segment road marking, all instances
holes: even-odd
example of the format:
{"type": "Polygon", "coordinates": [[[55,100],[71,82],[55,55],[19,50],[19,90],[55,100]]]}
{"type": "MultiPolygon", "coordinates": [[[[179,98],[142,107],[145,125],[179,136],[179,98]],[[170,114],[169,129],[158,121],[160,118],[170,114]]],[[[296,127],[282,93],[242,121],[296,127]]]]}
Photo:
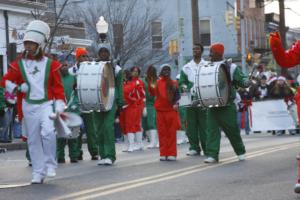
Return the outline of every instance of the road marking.
{"type": "MultiPolygon", "coordinates": [[[[228,158],[220,160],[218,164],[209,165],[205,164],[196,165],[177,170],[175,170],[168,172],[142,178],[129,181],[126,181],[118,183],[106,185],[91,189],[84,190],[55,198],[57,200],[67,199],[82,200],[95,198],[111,194],[127,190],[155,183],[177,178],[188,175],[194,173],[218,167],[232,163],[238,162],[236,156],[233,156],[228,158]]],[[[267,149],[255,151],[247,154],[246,158],[247,160],[267,154],[292,148],[300,146],[300,144],[298,143],[286,144],[280,146],[267,148],[267,149]]]]}
{"type": "Polygon", "coordinates": [[[0,189],[6,189],[10,188],[23,187],[31,185],[31,183],[23,183],[19,184],[0,184],[0,189]]]}

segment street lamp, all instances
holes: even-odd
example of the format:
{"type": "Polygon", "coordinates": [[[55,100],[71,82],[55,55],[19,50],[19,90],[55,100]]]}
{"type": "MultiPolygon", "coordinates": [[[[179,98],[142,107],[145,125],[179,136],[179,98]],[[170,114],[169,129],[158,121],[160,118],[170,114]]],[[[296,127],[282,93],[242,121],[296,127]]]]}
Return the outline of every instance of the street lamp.
{"type": "Polygon", "coordinates": [[[108,30],[108,23],[105,21],[103,16],[100,16],[98,21],[96,25],[97,32],[99,33],[99,36],[102,43],[104,43],[106,39],[108,30]]]}

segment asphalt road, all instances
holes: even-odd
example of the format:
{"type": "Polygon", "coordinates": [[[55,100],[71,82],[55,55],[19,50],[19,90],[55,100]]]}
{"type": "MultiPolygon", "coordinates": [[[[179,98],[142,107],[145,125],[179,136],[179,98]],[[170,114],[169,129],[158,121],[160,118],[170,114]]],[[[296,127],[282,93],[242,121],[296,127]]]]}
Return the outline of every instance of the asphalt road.
{"type": "Polygon", "coordinates": [[[297,178],[297,163],[296,156],[300,148],[299,136],[273,136],[269,134],[256,134],[243,137],[247,151],[246,161],[239,162],[226,138],[222,137],[220,163],[211,165],[203,163],[204,156],[188,157],[184,154],[188,148],[188,144],[178,146],[178,158],[176,162],[164,161],[159,161],[159,155],[158,150],[147,150],[130,153],[121,152],[122,144],[117,144],[117,160],[114,166],[97,166],[97,161],[91,161],[85,148],[84,161],[76,164],[60,164],[55,178],[48,178],[43,185],[30,185],[31,173],[31,168],[27,166],[27,162],[24,155],[26,151],[9,151],[4,154],[0,154],[0,199],[18,199],[27,200],[51,199],[55,200],[62,199],[84,199],[135,200],[144,199],[178,200],[190,200],[194,199],[207,200],[292,200],[300,199],[300,195],[294,193],[293,188],[297,178]]]}

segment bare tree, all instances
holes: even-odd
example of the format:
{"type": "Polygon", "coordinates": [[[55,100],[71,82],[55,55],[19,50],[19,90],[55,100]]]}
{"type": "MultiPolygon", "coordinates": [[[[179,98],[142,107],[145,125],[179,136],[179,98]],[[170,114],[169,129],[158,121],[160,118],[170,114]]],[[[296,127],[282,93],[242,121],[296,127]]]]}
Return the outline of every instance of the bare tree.
{"type": "MultiPolygon", "coordinates": [[[[130,66],[134,65],[141,66],[146,66],[149,64],[155,64],[169,59],[167,48],[156,49],[152,49],[151,44],[152,40],[151,29],[152,22],[159,20],[161,17],[161,12],[158,10],[154,10],[144,5],[140,4],[140,0],[121,1],[115,0],[104,0],[102,1],[89,1],[89,4],[74,11],[75,8],[71,8],[73,12],[68,12],[68,14],[76,14],[73,18],[82,20],[85,22],[89,38],[94,41],[94,51],[98,50],[97,49],[98,34],[95,26],[100,16],[104,16],[110,27],[109,26],[108,40],[111,46],[111,51],[113,56],[118,59],[121,66],[130,66]],[[120,34],[113,30],[116,26],[116,25],[119,25],[120,34]],[[121,35],[122,39],[116,41],[117,34],[121,35]]],[[[174,25],[170,24],[169,25],[165,25],[162,31],[162,46],[165,47],[173,30],[174,25]]]]}

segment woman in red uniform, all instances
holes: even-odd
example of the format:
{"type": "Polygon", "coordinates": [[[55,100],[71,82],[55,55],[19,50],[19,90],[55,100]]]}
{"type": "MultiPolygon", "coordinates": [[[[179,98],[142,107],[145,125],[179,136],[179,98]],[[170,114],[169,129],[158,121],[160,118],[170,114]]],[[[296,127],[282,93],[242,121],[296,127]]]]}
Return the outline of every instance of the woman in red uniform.
{"type": "Polygon", "coordinates": [[[176,160],[177,153],[176,140],[176,132],[180,127],[180,120],[178,112],[178,102],[180,98],[177,82],[170,78],[171,72],[171,68],[169,64],[165,64],[161,66],[160,78],[157,82],[157,84],[153,83],[150,84],[149,91],[152,96],[157,96],[154,104],[157,114],[157,125],[159,140],[160,156],[160,160],[163,161],[168,160],[172,161],[176,160]]]}

